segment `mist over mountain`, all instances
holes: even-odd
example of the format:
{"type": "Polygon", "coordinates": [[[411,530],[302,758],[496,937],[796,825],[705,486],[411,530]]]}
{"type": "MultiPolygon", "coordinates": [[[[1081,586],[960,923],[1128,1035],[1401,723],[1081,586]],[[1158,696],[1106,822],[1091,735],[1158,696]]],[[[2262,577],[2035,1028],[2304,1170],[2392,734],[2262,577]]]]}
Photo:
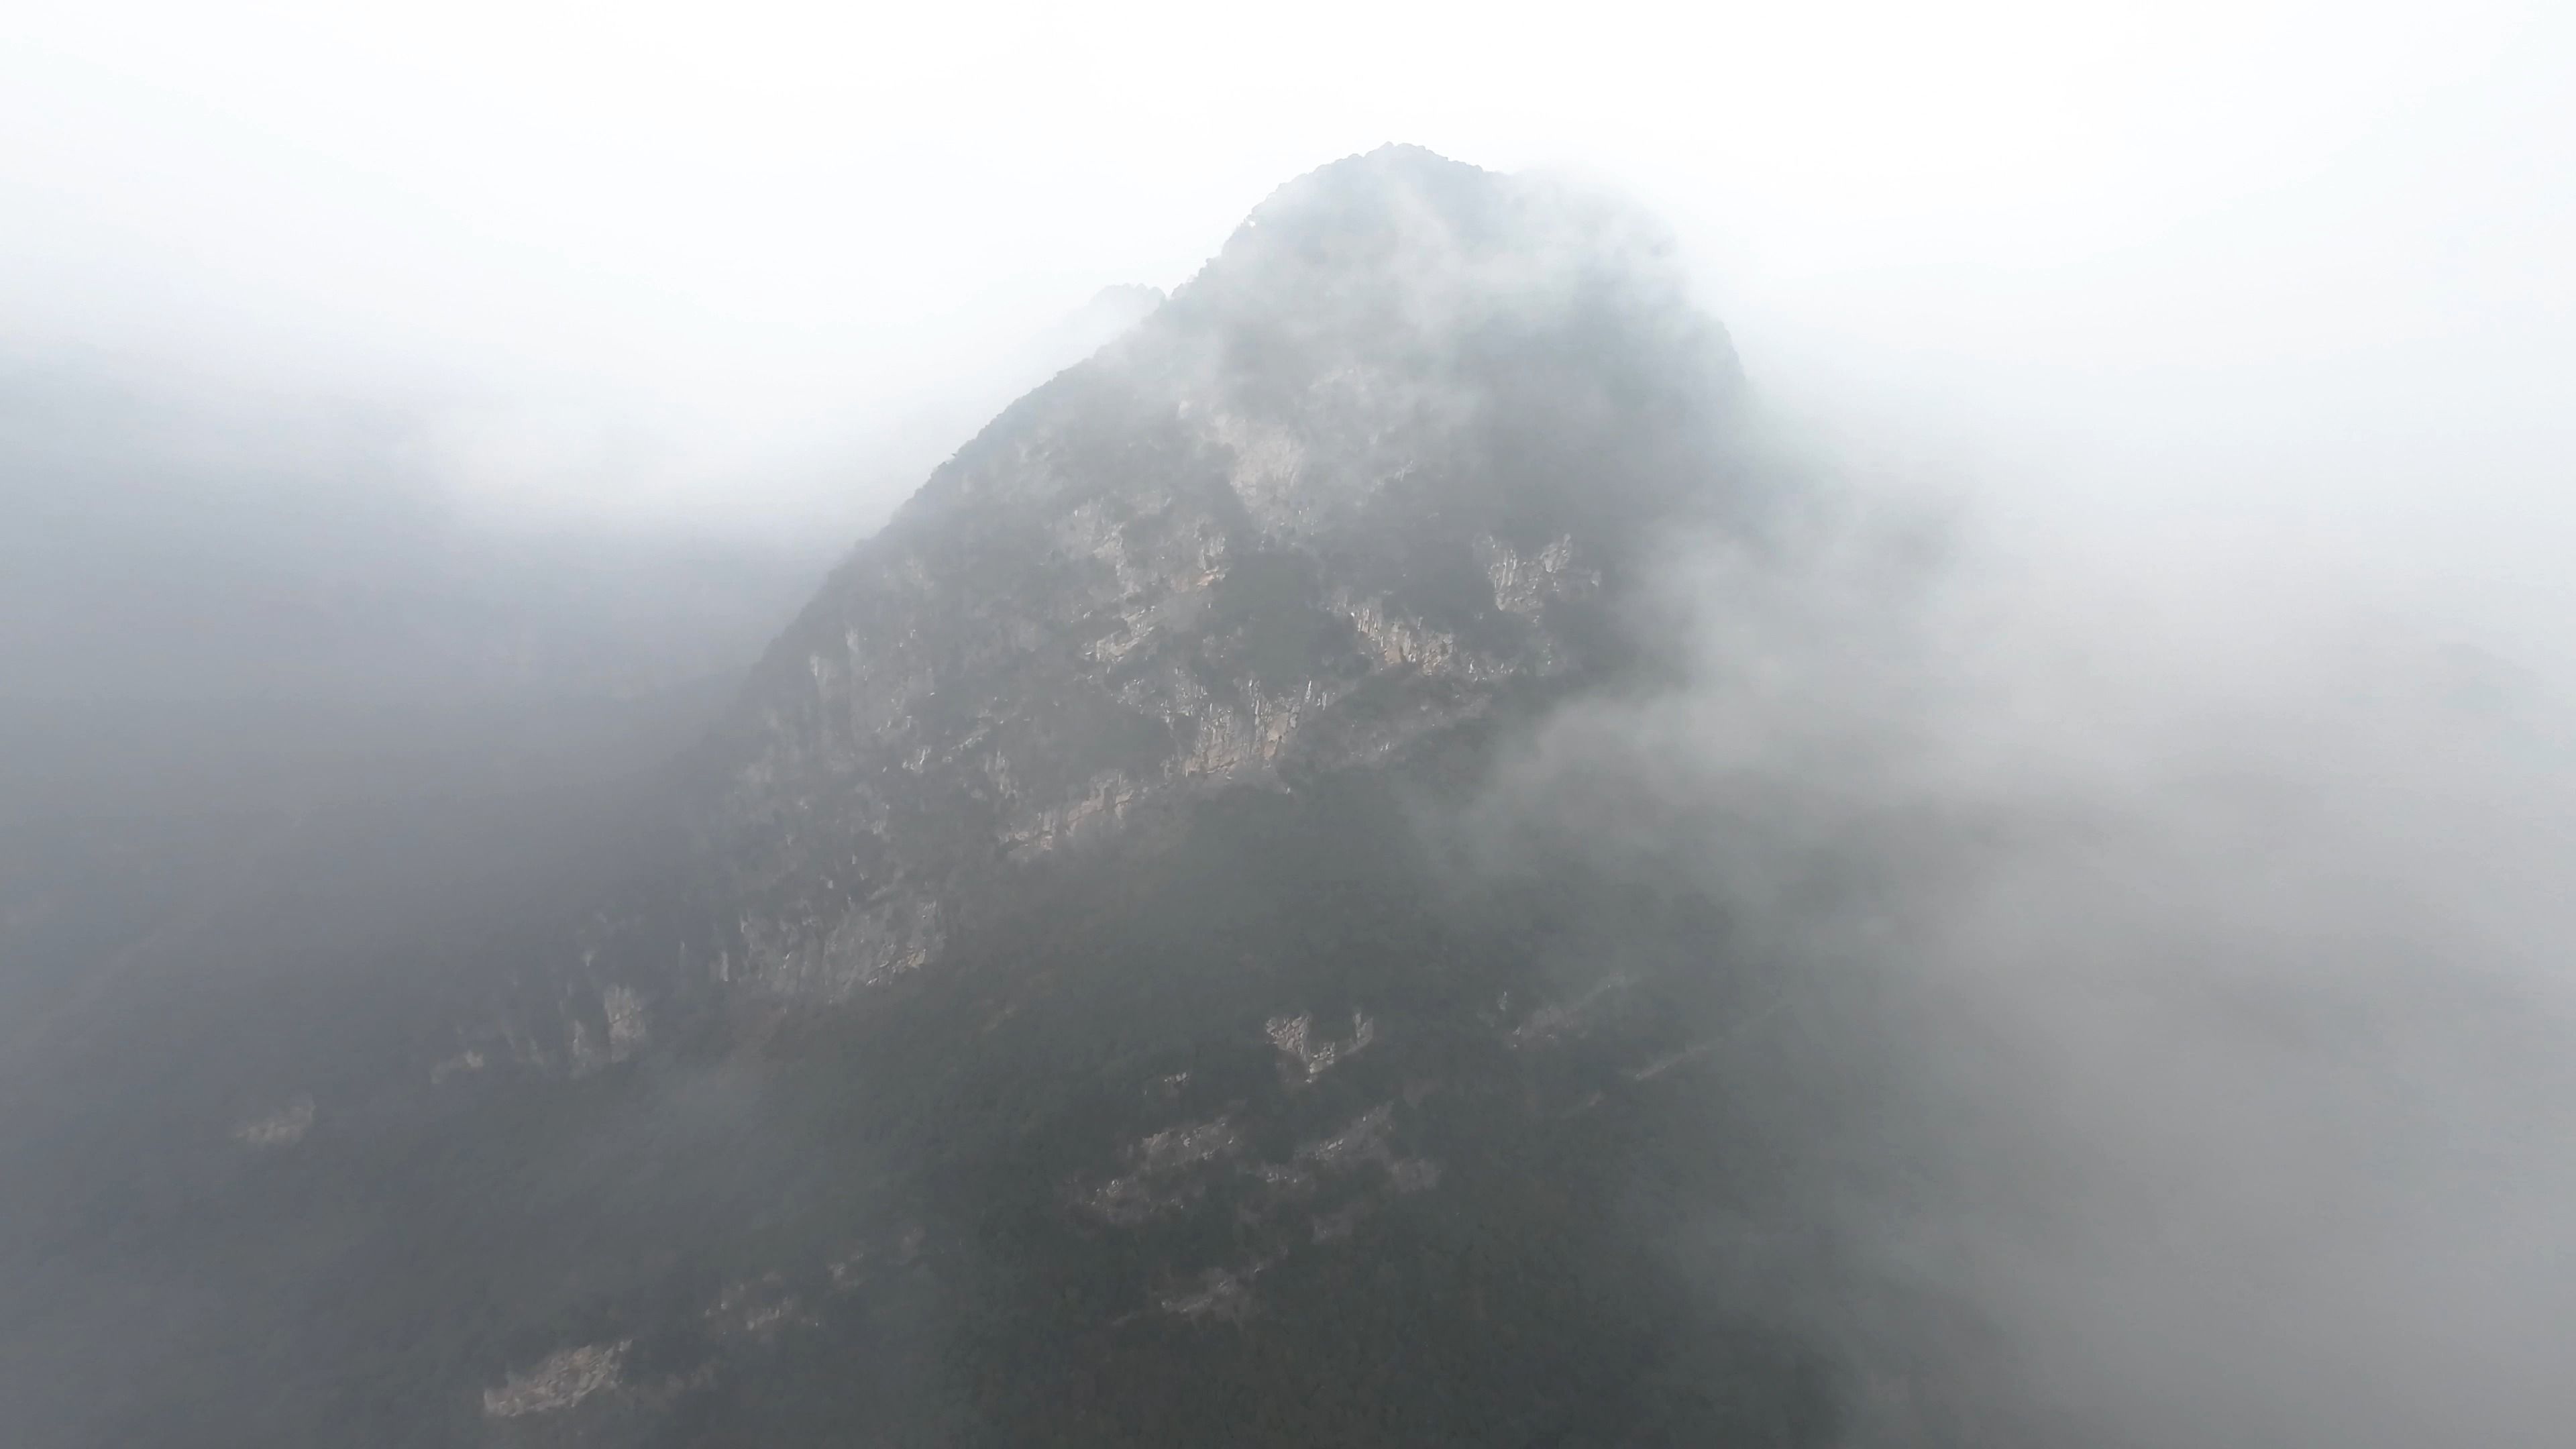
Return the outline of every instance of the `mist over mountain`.
{"type": "Polygon", "coordinates": [[[89,756],[84,788],[20,772],[0,1053],[0,1403],[29,1445],[1396,1444],[2545,1444],[2573,1408],[2541,1348],[2576,1301],[2555,1262],[2571,1168],[2564,976],[2568,712],[2509,663],[2396,632],[2328,636],[2222,608],[2204,630],[2141,628],[2129,601],[2002,566],[1970,519],[1851,486],[1768,412],[1660,223],[1619,198],[1390,145],[1280,186],[1181,287],[1110,295],[1032,350],[1085,354],[1001,409],[829,571],[754,545],[476,534],[419,488],[334,489],[408,455],[362,421],[296,429],[310,466],[232,471],[226,439],[131,419],[146,403],[78,383],[23,405],[9,477],[114,465],[136,437],[183,454],[132,462],[166,497],[26,488],[67,554],[22,547],[8,639],[33,761],[89,756]],[[221,727],[231,708],[267,712],[164,776],[118,744],[120,716],[221,727]],[[324,738],[361,741],[351,786],[309,778],[324,738]],[[421,744],[331,722],[332,710],[420,719],[421,744]]]}

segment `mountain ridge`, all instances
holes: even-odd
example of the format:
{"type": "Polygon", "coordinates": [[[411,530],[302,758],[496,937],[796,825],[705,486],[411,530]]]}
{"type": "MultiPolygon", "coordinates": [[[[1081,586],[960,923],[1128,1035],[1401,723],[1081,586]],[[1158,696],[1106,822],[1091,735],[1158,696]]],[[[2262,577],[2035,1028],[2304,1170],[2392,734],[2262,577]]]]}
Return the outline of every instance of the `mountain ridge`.
{"type": "MultiPolygon", "coordinates": [[[[1210,789],[1371,756],[1484,707],[1504,684],[1571,668],[1567,629],[1599,639],[1611,630],[1596,605],[1641,555],[1630,529],[1675,515],[1722,456],[1706,437],[1681,438],[1672,458],[1634,457],[1660,403],[1684,411],[1741,389],[1722,331],[1657,337],[1683,293],[1676,276],[1643,277],[1591,215],[1557,227],[1540,257],[1505,224],[1556,201],[1416,148],[1388,148],[1317,170],[1273,193],[1199,274],[1131,332],[1004,410],[840,567],[766,657],[710,756],[730,753],[731,853],[761,824],[796,832],[859,818],[868,828],[834,843],[845,866],[817,877],[823,893],[924,868],[899,840],[901,812],[862,775],[932,770],[942,818],[984,813],[1003,853],[1025,855],[1109,829],[1168,789],[1210,789]],[[1660,394],[1635,375],[1602,379],[1598,359],[1555,378],[1504,351],[1542,355],[1584,325],[1609,334],[1581,341],[1656,345],[1681,379],[1660,394]],[[1018,728],[1030,710],[1064,716],[1045,732],[1018,728]],[[956,586],[963,578],[1018,592],[1001,599],[956,586]],[[1655,290],[1645,297],[1616,296],[1603,276],[1655,290]],[[1579,499],[1554,468],[1588,470],[1579,499]]],[[[936,955],[943,903],[898,887],[833,919],[812,899],[767,912],[803,918],[799,940],[740,939],[746,980],[807,981],[827,996],[936,955]]]]}
{"type": "MultiPolygon", "coordinates": [[[[534,875],[479,927],[405,943],[325,994],[267,988],[227,1041],[161,1070],[200,1083],[186,1109],[54,1139],[52,1262],[126,1250],[225,1298],[231,1335],[172,1349],[196,1370],[297,1385],[224,1422],[244,1442],[504,1445],[1306,1443],[1832,1442],[1842,1365],[1764,1303],[1695,1294],[1672,1267],[1708,1203],[1755,1197],[1781,1144],[1742,1120],[1699,1024],[1734,1011],[1747,971],[1710,901],[1607,879],[1578,858],[1493,870],[1466,847],[1494,760],[1561,701],[1652,674],[1660,647],[1638,615],[1676,535],[1760,536],[1787,493],[1754,459],[1742,373],[1647,222],[1615,205],[1394,147],[1320,168],[1267,198],[1210,263],[1132,330],[1005,408],[842,562],[755,666],[725,720],[561,875],[534,875]],[[164,1164],[141,1191],[111,1175],[142,1150],[164,1164]]],[[[103,1410],[129,1440],[204,1422],[183,1387],[103,1410]]],[[[1803,1259],[1831,1248],[1794,1232],[1767,1251],[1803,1259]]]]}

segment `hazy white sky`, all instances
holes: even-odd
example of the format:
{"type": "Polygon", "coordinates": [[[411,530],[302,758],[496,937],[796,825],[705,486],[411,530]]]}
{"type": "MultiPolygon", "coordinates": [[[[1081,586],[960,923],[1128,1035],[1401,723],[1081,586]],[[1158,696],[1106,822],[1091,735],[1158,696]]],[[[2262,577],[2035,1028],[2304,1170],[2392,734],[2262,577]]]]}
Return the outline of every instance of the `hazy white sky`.
{"type": "MultiPolygon", "coordinates": [[[[2010,464],[2149,517],[2229,509],[2407,522],[2433,498],[2464,551],[2533,546],[2517,515],[2566,493],[2576,361],[2576,27],[2548,3],[2253,3],[1639,6],[895,6],[16,0],[0,42],[0,328],[21,353],[61,350],[276,392],[395,399],[433,414],[456,486],[486,504],[667,513],[749,528],[797,523],[848,473],[823,466],[1113,282],[1178,283],[1279,180],[1394,138],[1495,168],[1582,168],[1641,193],[1685,229],[1756,372],[1780,394],[1902,413],[1964,451],[2009,437],[2010,464]]],[[[870,496],[833,516],[872,517],[891,499],[870,496]]]]}

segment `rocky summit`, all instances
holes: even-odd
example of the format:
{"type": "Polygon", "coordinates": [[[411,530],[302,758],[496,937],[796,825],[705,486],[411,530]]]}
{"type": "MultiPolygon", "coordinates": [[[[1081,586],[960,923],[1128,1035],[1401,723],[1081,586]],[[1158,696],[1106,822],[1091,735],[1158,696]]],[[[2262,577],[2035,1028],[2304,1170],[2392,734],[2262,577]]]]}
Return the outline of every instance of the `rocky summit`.
{"type": "MultiPolygon", "coordinates": [[[[1900,1366],[1867,1380],[1770,1283],[1828,1250],[1769,1211],[1788,1144],[1735,1105],[1745,976],[1715,907],[1686,891],[1610,881],[1578,859],[1484,849],[1496,820],[1477,808],[1497,757],[1564,700],[1654,676],[1649,578],[1676,535],[1761,539],[1787,494],[1752,461],[1744,380],[1651,220],[1584,192],[1390,146],[1287,183],[1142,322],[995,417],[843,563],[764,655],[725,721],[647,792],[599,809],[552,856],[388,945],[338,950],[328,984],[270,990],[214,1045],[154,1058],[201,1107],[109,1122],[98,1097],[31,1139],[52,1156],[38,1242],[55,1261],[126,1259],[191,1291],[176,1318],[28,1295],[63,1363],[127,1354],[128,1386],[51,1405],[52,1442],[435,1445],[1824,1444],[1846,1437],[1856,1396],[1926,1393],[1900,1366]]],[[[101,1028],[92,1057],[132,1063],[149,1045],[101,1028]]]]}
{"type": "Polygon", "coordinates": [[[715,754],[722,781],[702,813],[708,859],[725,883],[718,979],[789,1000],[838,1001],[897,974],[933,967],[1035,862],[1117,839],[1194,800],[1386,762],[1431,734],[1486,713],[1505,693],[1595,666],[1621,584],[1660,522],[1733,503],[1727,429],[1741,385],[1722,334],[1690,308],[1652,233],[1630,217],[1414,151],[1392,148],[1303,177],[1265,202],[1196,279],[1133,333],[1008,409],[843,566],[767,659],[715,754]]]}

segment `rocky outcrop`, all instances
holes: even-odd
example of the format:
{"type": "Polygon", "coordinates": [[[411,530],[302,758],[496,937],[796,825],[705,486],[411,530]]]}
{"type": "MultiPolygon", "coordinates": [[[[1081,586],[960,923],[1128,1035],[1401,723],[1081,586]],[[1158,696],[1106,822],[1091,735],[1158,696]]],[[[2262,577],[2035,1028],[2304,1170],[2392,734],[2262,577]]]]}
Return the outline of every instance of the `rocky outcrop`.
{"type": "Polygon", "coordinates": [[[1664,1161],[1657,1143],[1729,1141],[1707,1121],[1728,1016],[1702,968],[1726,943],[1719,912],[1668,891],[1615,891],[1538,849],[1531,868],[1458,868],[1491,765],[1550,703],[1654,664],[1626,620],[1657,547],[1675,530],[1759,518],[1734,457],[1740,380],[1647,228],[1622,211],[1408,150],[1338,162],[1281,190],[1141,325],[1002,413],[844,563],[753,672],[725,724],[649,796],[602,818],[600,869],[522,909],[406,939],[395,1006],[275,993],[257,1003],[279,1052],[170,1130],[178,1153],[68,1140],[57,1161],[95,1164],[81,1193],[25,1179],[223,1314],[194,1348],[249,1388],[220,1430],[199,1423],[210,1370],[166,1375],[145,1440],[506,1445],[1841,1442],[1813,1424],[1808,1361],[1741,1324],[1699,1321],[1653,1237],[1737,1189],[1724,1150],[1664,1161]]]}
{"type": "Polygon", "coordinates": [[[710,969],[727,987],[795,1001],[834,1002],[935,963],[1023,868],[1123,837],[1178,802],[1229,788],[1288,789],[1300,775],[1382,760],[1520,686],[1581,668],[1616,583],[1649,543],[1642,525],[1724,494],[1722,428],[1739,385],[1723,337],[1692,309],[1650,230],[1624,212],[1400,147],[1329,166],[1272,196],[1199,275],[1129,335],[1013,406],[945,466],[883,533],[856,551],[764,663],[724,739],[700,824],[725,923],[710,969]]]}

